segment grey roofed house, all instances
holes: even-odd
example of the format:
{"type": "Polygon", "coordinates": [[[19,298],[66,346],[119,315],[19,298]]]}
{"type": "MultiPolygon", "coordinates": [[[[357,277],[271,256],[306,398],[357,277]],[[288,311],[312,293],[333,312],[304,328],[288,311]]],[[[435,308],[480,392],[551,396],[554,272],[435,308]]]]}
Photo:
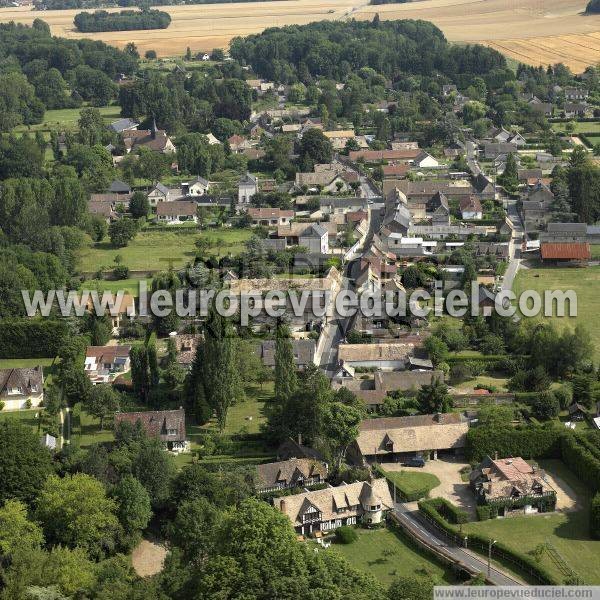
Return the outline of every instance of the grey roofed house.
{"type": "Polygon", "coordinates": [[[494,159],[503,154],[517,153],[517,145],[513,143],[507,142],[484,142],[483,147],[484,155],[486,159],[494,159]]]}
{"type": "MultiPolygon", "coordinates": [[[[311,339],[299,339],[297,340],[291,340],[295,364],[298,368],[302,369],[313,363],[316,346],[315,341],[311,339]]],[[[265,366],[271,367],[275,367],[275,350],[276,344],[275,340],[266,340],[256,349],[265,366]]]]}
{"type": "Polygon", "coordinates": [[[443,208],[447,211],[449,210],[449,206],[447,197],[442,191],[438,191],[426,202],[426,208],[427,212],[435,212],[439,208],[443,208]]]}
{"type": "Polygon", "coordinates": [[[423,385],[429,385],[438,379],[443,382],[444,376],[443,372],[438,370],[424,371],[418,371],[379,371],[374,374],[374,385],[376,390],[381,390],[385,392],[398,391],[407,391],[413,389],[418,389],[423,385]]]}
{"type": "Polygon", "coordinates": [[[120,180],[113,180],[110,185],[107,191],[108,193],[123,194],[131,194],[131,187],[127,183],[120,180]]]}
{"type": "Polygon", "coordinates": [[[543,173],[542,169],[538,168],[533,168],[529,169],[518,169],[518,177],[519,181],[526,182],[532,179],[540,179],[543,177],[543,173]]]}
{"type": "Polygon", "coordinates": [[[540,240],[543,242],[583,242],[587,241],[588,231],[587,223],[548,223],[546,231],[540,235],[540,240]]]}
{"type": "Polygon", "coordinates": [[[318,451],[302,444],[300,439],[298,442],[291,438],[289,438],[281,443],[276,452],[276,456],[279,461],[288,460],[292,458],[306,458],[325,462],[323,455],[318,451]]]}
{"type": "Polygon", "coordinates": [[[386,211],[386,214],[383,221],[383,226],[395,233],[407,233],[412,223],[410,211],[406,205],[402,204],[398,204],[394,209],[386,211]]]}
{"type": "Polygon", "coordinates": [[[554,195],[548,186],[542,182],[538,181],[528,195],[528,200],[531,201],[546,202],[550,202],[554,199],[554,195]]]}
{"type": "Polygon", "coordinates": [[[495,194],[495,189],[494,185],[491,180],[486,177],[483,173],[479,173],[473,180],[473,187],[476,193],[481,196],[489,196],[493,198],[495,194]]]}
{"type": "Polygon", "coordinates": [[[547,231],[549,233],[575,233],[583,235],[587,233],[587,223],[567,223],[553,222],[548,224],[547,231]]]}
{"type": "Polygon", "coordinates": [[[43,390],[43,368],[40,366],[25,368],[16,368],[0,369],[0,398],[5,400],[10,398],[11,394],[18,390],[19,394],[27,396],[28,395],[41,393],[43,390]]]}
{"type": "Polygon", "coordinates": [[[128,130],[136,129],[140,124],[129,118],[125,118],[112,122],[108,127],[115,132],[118,133],[128,130]]]}
{"type": "Polygon", "coordinates": [[[327,477],[328,471],[327,465],[316,460],[303,458],[292,458],[288,460],[257,465],[256,469],[258,475],[256,483],[256,488],[258,492],[266,492],[297,487],[303,487],[323,483],[327,477]]]}

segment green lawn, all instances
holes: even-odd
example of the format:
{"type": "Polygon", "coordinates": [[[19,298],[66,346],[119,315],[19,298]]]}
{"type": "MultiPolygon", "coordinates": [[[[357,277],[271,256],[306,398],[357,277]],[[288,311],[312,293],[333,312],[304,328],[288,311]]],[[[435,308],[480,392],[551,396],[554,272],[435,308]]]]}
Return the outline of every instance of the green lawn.
{"type": "Polygon", "coordinates": [[[497,388],[498,392],[506,392],[507,390],[506,386],[508,380],[506,377],[490,375],[481,375],[483,376],[478,376],[470,380],[453,387],[460,393],[471,393],[475,390],[477,386],[488,386],[497,388]]]}
{"type": "MultiPolygon", "coordinates": [[[[589,132],[596,132],[600,134],[600,119],[599,121],[589,122],[583,122],[573,121],[575,126],[574,133],[589,132]]],[[[566,123],[552,123],[552,129],[556,131],[560,131],[564,132],[566,123]]]]}
{"type": "Polygon", "coordinates": [[[27,410],[13,411],[8,412],[0,411],[0,421],[18,421],[25,425],[29,426],[37,432],[38,430],[38,419],[34,416],[40,411],[39,407],[27,410]]]}
{"type": "Polygon", "coordinates": [[[592,244],[590,247],[591,251],[591,255],[593,260],[600,260],[600,244],[592,244]]]}
{"type": "Polygon", "coordinates": [[[200,237],[205,237],[216,245],[208,251],[220,255],[235,254],[241,252],[245,241],[251,237],[251,231],[246,229],[219,228],[199,231],[197,235],[190,233],[180,233],[168,231],[153,231],[149,229],[141,232],[124,248],[113,248],[108,240],[96,244],[81,251],[79,255],[79,266],[80,270],[87,273],[96,271],[101,267],[112,268],[115,256],[120,255],[123,259],[122,264],[133,270],[167,270],[170,263],[175,267],[181,267],[195,256],[196,252],[195,241],[200,237]]]}
{"type": "Polygon", "coordinates": [[[359,538],[355,542],[346,545],[333,543],[327,552],[334,552],[346,558],[351,565],[355,568],[369,573],[384,585],[388,585],[398,576],[412,576],[420,574],[428,574],[437,579],[442,583],[454,583],[455,581],[450,571],[445,569],[426,555],[416,550],[402,535],[387,529],[368,530],[358,529],[359,538]]]}
{"type": "Polygon", "coordinates": [[[136,297],[139,295],[139,285],[142,280],[146,281],[149,290],[150,289],[151,279],[144,279],[128,278],[130,279],[118,280],[98,280],[96,279],[86,280],[80,285],[80,290],[88,290],[109,291],[113,293],[116,293],[121,290],[136,297]]]}
{"type": "Polygon", "coordinates": [[[416,471],[385,471],[386,477],[396,485],[399,490],[408,495],[414,494],[422,490],[426,490],[428,494],[433,489],[440,485],[440,480],[433,474],[416,471]]]}
{"type": "MultiPolygon", "coordinates": [[[[14,132],[32,131],[69,130],[73,130],[77,129],[77,122],[80,116],[81,108],[65,109],[49,110],[45,112],[43,123],[31,126],[21,125],[15,128],[14,132]]],[[[120,108],[117,104],[112,106],[100,107],[99,109],[107,124],[120,118],[120,108]]]]}
{"type": "Polygon", "coordinates": [[[600,357],[600,321],[597,317],[600,312],[600,267],[574,268],[548,267],[539,267],[528,269],[522,269],[518,272],[513,289],[518,298],[521,293],[526,290],[534,290],[541,294],[542,298],[545,290],[573,290],[577,296],[577,317],[558,317],[554,315],[550,317],[540,316],[535,319],[550,319],[561,329],[566,326],[575,327],[579,322],[589,331],[595,344],[595,358],[597,362],[600,357]]]}
{"type": "Polygon", "coordinates": [[[47,367],[51,366],[55,359],[53,358],[20,358],[16,359],[0,359],[0,369],[22,368],[26,368],[33,367],[40,365],[43,367],[47,367]]]}
{"type": "MultiPolygon", "coordinates": [[[[561,478],[577,493],[579,510],[573,512],[505,518],[467,524],[462,527],[466,532],[475,531],[503,542],[521,552],[530,552],[540,544],[549,543],[556,548],[567,564],[581,576],[587,584],[600,584],[599,558],[600,554],[600,541],[592,541],[589,537],[589,493],[583,485],[564,465],[560,460],[538,461],[548,472],[561,478]]],[[[548,555],[544,553],[540,563],[561,578],[560,571],[548,555]]]]}

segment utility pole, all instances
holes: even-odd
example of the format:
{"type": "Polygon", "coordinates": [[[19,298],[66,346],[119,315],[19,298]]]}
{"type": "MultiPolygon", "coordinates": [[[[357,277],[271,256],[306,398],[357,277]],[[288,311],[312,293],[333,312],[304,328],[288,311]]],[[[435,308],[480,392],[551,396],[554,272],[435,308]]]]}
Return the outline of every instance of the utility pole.
{"type": "Polygon", "coordinates": [[[491,562],[492,548],[493,546],[496,542],[496,540],[491,540],[490,538],[488,548],[488,578],[490,577],[491,573],[491,562]]]}

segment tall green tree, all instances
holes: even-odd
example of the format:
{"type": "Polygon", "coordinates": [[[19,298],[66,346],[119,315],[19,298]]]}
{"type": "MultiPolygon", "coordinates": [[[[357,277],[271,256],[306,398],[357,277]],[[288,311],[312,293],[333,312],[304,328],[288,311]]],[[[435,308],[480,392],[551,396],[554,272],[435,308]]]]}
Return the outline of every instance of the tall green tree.
{"type": "Polygon", "coordinates": [[[203,328],[204,338],[198,347],[189,379],[188,392],[191,403],[196,409],[204,404],[208,405],[215,413],[220,431],[225,427],[229,407],[243,396],[237,368],[235,333],[230,321],[218,313],[216,309],[212,306],[203,328]]]}
{"type": "Polygon", "coordinates": [[[439,379],[437,379],[430,384],[425,384],[418,390],[417,398],[419,405],[419,412],[423,414],[444,413],[449,411],[451,407],[451,400],[448,391],[448,387],[439,379]]]}
{"type": "Polygon", "coordinates": [[[298,384],[292,342],[289,329],[286,325],[280,324],[277,328],[275,344],[275,383],[274,388],[276,400],[281,401],[289,397],[297,388],[298,384]]]}
{"type": "Polygon", "coordinates": [[[114,551],[120,531],[119,523],[116,514],[117,504],[107,496],[103,484],[87,474],[80,473],[63,477],[50,476],[42,486],[36,507],[35,516],[42,524],[47,541],[53,544],[63,544],[73,548],[78,547],[86,550],[91,557],[100,558],[114,551]]]}
{"type": "Polygon", "coordinates": [[[32,429],[23,425],[16,420],[0,420],[0,502],[11,499],[15,499],[29,503],[35,499],[48,476],[54,472],[50,453],[41,445],[38,437],[32,429]]]}

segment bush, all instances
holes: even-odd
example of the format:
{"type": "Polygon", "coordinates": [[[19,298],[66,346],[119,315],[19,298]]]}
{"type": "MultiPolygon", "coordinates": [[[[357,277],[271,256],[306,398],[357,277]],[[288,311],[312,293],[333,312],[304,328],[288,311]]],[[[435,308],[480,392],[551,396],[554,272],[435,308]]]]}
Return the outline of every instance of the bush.
{"type": "Polygon", "coordinates": [[[467,364],[458,363],[452,366],[450,370],[450,382],[454,385],[462,383],[472,378],[472,373],[467,364]]]}
{"type": "Polygon", "coordinates": [[[593,498],[591,502],[590,525],[590,534],[593,539],[600,540],[600,493],[597,493],[593,498]]]}
{"type": "Polygon", "coordinates": [[[116,280],[123,280],[128,278],[129,274],[129,269],[127,266],[123,265],[117,265],[113,270],[113,275],[116,280]]]}
{"type": "Polygon", "coordinates": [[[476,511],[477,515],[479,521],[483,521],[488,520],[491,518],[491,511],[489,506],[487,505],[481,505],[476,507],[476,511]]]}
{"type": "Polygon", "coordinates": [[[358,535],[356,531],[352,527],[346,526],[341,526],[335,530],[336,542],[343,544],[350,544],[358,539],[358,535]]]}

